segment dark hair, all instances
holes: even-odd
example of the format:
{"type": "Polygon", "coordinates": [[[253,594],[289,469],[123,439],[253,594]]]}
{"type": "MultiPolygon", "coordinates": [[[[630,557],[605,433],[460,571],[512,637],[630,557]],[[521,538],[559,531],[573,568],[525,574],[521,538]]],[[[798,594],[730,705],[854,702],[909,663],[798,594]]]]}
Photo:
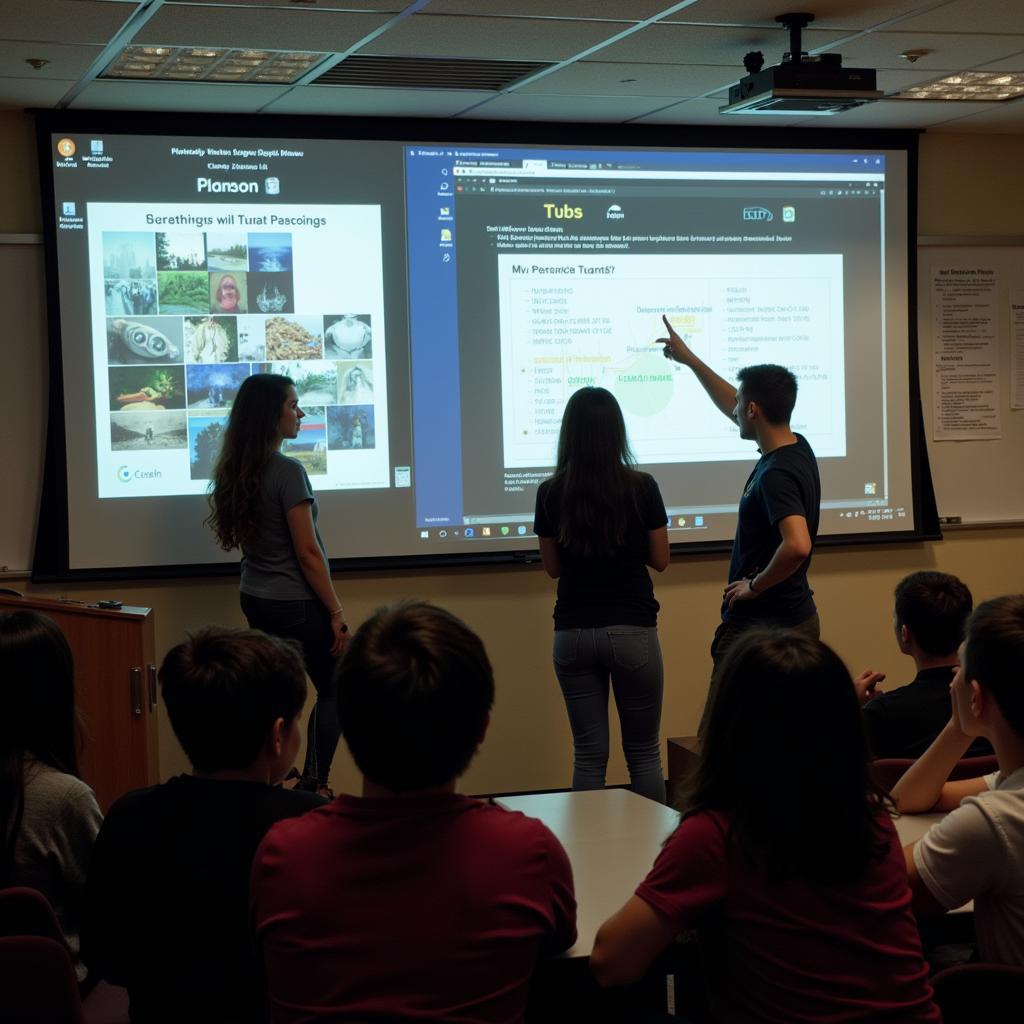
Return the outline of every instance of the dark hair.
{"type": "Polygon", "coordinates": [[[163,697],[172,728],[193,767],[200,771],[242,770],[250,766],[259,753],[278,717],[289,723],[303,710],[307,687],[301,652],[295,643],[256,630],[216,628],[204,628],[169,650],[158,673],[163,697]]]}
{"type": "Polygon", "coordinates": [[[844,662],[825,644],[793,631],[752,630],[742,635],[720,663],[700,762],[685,798],[683,818],[701,811],[724,811],[731,816],[730,836],[747,860],[774,880],[793,878],[826,882],[849,881],[861,875],[871,861],[884,858],[890,847],[878,821],[885,800],[870,776],[869,753],[853,683],[844,662]],[[779,800],[779,786],[791,786],[798,798],[779,800]]]}
{"type": "Polygon", "coordinates": [[[795,375],[787,368],[772,364],[760,364],[742,368],[737,374],[737,378],[743,390],[744,398],[757,404],[768,423],[775,426],[788,424],[796,401],[798,386],[795,375]]]}
{"type": "Polygon", "coordinates": [[[415,602],[381,608],[356,631],[337,670],[338,714],[344,738],[361,773],[373,782],[398,792],[444,785],[464,773],[478,747],[494,698],[493,671],[480,638],[458,618],[433,604],[415,602]]]}
{"type": "Polygon", "coordinates": [[[963,667],[967,682],[976,680],[983,688],[991,693],[1005,720],[1016,735],[1024,740],[1024,593],[996,598],[980,604],[968,621],[966,633],[965,663],[963,667]]]}
{"type": "Polygon", "coordinates": [[[548,498],[558,506],[558,544],[578,557],[609,556],[623,543],[631,507],[635,510],[640,478],[628,442],[622,413],[616,398],[603,387],[583,387],[570,397],[563,414],[557,453],[557,464],[548,498]]]}
{"type": "Polygon", "coordinates": [[[256,528],[264,473],[274,450],[278,435],[283,408],[289,396],[287,389],[295,384],[288,376],[275,374],[254,374],[244,380],[233,403],[214,469],[209,503],[211,511],[204,523],[211,526],[221,547],[230,550],[248,541],[256,528]]]}
{"type": "Polygon", "coordinates": [[[79,776],[77,754],[78,731],[75,707],[73,657],[65,636],[52,619],[31,609],[0,614],[0,680],[3,686],[3,712],[0,717],[0,836],[3,840],[0,852],[0,884],[8,883],[13,865],[14,847],[21,826],[24,796],[24,764],[26,757],[31,757],[59,771],[79,776]]]}
{"type": "Polygon", "coordinates": [[[895,618],[897,626],[906,626],[916,642],[926,654],[936,657],[954,655],[963,639],[965,627],[973,605],[972,595],[967,586],[955,576],[935,571],[920,571],[904,577],[895,587],[895,618]]]}

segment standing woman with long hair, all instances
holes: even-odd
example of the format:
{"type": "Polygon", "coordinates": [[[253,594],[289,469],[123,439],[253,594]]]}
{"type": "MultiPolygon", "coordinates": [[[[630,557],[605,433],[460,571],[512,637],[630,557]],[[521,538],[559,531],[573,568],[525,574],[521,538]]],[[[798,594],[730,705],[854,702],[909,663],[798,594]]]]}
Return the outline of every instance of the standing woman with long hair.
{"type": "Polygon", "coordinates": [[[647,566],[663,572],[669,562],[666,512],[656,481],[635,468],[620,407],[612,394],[603,388],[585,387],[570,396],[561,423],[555,475],[538,488],[534,526],[545,571],[558,582],[554,619],[553,665],[566,703],[574,744],[573,790],[603,788],[609,751],[608,697],[611,686],[620,720],[623,747],[633,791],[663,803],[665,792],[660,753],[660,723],[663,688],[663,664],[656,626],[658,608],[647,566]]]}
{"type": "Polygon", "coordinates": [[[280,453],[284,440],[297,438],[303,416],[292,379],[279,374],[254,374],[244,381],[233,404],[214,471],[208,522],[224,550],[242,549],[241,606],[250,627],[299,642],[318,698],[308,721],[306,757],[300,786],[329,795],[328,774],[340,734],[333,683],[334,664],[346,645],[348,630],[343,609],[332,583],[326,552],[317,527],[318,506],[307,474],[301,463],[280,453]]]}
{"type": "Polygon", "coordinates": [[[25,886],[39,890],[50,902],[72,953],[79,983],[85,980],[86,969],[79,959],[79,928],[87,869],[102,816],[91,788],[79,778],[73,658],[65,636],[51,619],[30,609],[0,614],[0,685],[3,709],[0,726],[0,887],[25,886]]]}
{"type": "Polygon", "coordinates": [[[696,930],[706,974],[711,1020],[744,1022],[897,1021],[905,1023],[941,1020],[932,1000],[911,900],[904,857],[884,795],[872,780],[859,703],[848,671],[838,655],[819,641],[793,631],[750,630],[737,640],[720,665],[700,761],[684,798],[681,820],[633,897],[598,930],[590,964],[601,985],[628,984],[641,977],[679,933],[696,930]]]}

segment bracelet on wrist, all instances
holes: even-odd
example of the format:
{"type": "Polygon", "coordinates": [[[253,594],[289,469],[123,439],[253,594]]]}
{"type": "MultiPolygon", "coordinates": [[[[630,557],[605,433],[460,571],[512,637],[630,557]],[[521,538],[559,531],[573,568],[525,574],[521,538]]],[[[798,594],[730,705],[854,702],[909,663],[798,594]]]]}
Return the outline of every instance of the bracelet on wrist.
{"type": "Polygon", "coordinates": [[[759,593],[754,585],[759,575],[756,573],[749,579],[748,583],[749,589],[751,593],[759,593]]]}
{"type": "Polygon", "coordinates": [[[329,613],[331,618],[335,618],[344,615],[344,608],[340,606],[329,613]]]}

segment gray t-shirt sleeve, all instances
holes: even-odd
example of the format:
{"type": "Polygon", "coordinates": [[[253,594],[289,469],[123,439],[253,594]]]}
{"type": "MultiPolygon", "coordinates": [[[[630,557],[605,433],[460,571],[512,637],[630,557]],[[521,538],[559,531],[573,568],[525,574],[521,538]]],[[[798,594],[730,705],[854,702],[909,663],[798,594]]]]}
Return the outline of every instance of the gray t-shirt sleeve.
{"type": "Polygon", "coordinates": [[[299,504],[305,501],[314,502],[314,494],[307,474],[302,464],[286,458],[273,462],[276,469],[274,483],[281,509],[286,513],[299,504]]]}

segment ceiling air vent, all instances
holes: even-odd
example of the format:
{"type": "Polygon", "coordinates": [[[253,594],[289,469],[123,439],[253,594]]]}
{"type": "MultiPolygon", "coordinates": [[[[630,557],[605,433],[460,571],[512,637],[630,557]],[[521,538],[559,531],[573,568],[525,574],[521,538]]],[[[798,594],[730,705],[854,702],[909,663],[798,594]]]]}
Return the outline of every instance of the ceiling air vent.
{"type": "Polygon", "coordinates": [[[372,86],[381,87],[470,90],[497,92],[526,77],[552,65],[538,62],[380,56],[362,56],[354,55],[336,65],[314,80],[311,84],[320,85],[372,86]]]}

